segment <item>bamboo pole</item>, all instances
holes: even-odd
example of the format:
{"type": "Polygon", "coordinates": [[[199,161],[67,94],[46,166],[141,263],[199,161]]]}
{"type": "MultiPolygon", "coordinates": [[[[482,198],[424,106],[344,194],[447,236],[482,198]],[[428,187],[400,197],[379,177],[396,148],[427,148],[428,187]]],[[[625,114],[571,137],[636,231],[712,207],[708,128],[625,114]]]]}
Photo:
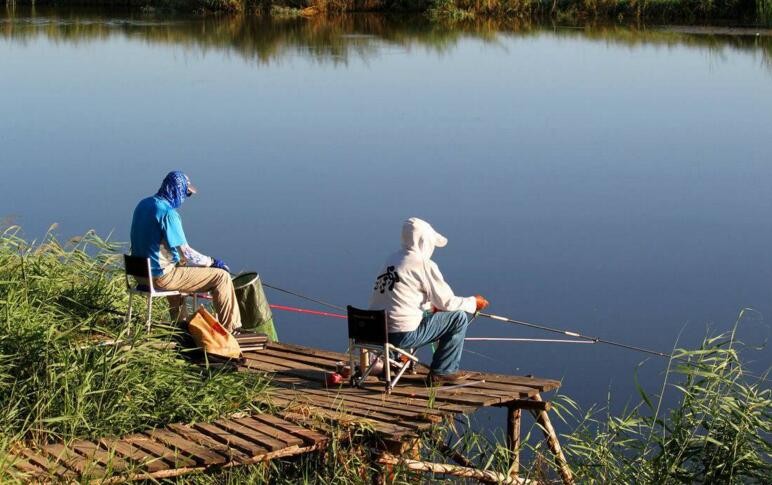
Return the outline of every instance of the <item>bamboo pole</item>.
{"type": "Polygon", "coordinates": [[[509,449],[512,453],[512,459],[509,471],[509,476],[514,477],[518,477],[520,464],[519,453],[521,433],[521,418],[522,410],[518,407],[510,405],[507,409],[507,444],[509,449]]]}
{"type": "MultiPolygon", "coordinates": [[[[574,481],[573,476],[560,446],[556,432],[546,411],[541,410],[539,411],[532,411],[545,436],[548,445],[554,456],[555,461],[560,473],[562,480],[565,485],[573,485],[574,481]]],[[[537,401],[543,401],[538,394],[532,398],[537,401]]]]}
{"type": "Polygon", "coordinates": [[[471,478],[486,483],[526,485],[535,483],[531,481],[507,476],[501,473],[454,465],[436,463],[407,459],[401,459],[389,453],[383,453],[379,459],[379,463],[393,466],[398,465],[405,466],[408,470],[455,476],[465,478],[471,478]]]}

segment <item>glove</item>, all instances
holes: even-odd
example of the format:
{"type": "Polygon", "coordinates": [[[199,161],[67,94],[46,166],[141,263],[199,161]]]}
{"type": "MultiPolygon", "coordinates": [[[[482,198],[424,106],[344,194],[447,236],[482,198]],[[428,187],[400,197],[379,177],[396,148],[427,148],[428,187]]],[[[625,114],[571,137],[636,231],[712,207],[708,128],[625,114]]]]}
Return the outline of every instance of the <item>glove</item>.
{"type": "Polygon", "coordinates": [[[211,266],[210,267],[224,270],[230,273],[230,269],[221,259],[213,258],[213,262],[211,266]]]}
{"type": "Polygon", "coordinates": [[[475,297],[476,301],[476,311],[480,311],[484,309],[489,306],[489,302],[484,297],[480,295],[476,295],[475,297]]]}

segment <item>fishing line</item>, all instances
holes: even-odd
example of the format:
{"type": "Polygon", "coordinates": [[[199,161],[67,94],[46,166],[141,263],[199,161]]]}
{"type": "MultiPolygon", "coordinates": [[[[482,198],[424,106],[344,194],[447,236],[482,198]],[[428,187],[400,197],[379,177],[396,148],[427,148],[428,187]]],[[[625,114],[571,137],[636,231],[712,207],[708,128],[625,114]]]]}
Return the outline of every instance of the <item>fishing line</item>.
{"type": "Polygon", "coordinates": [[[306,296],[296,292],[271,285],[265,282],[262,282],[263,286],[278,291],[295,296],[299,298],[314,302],[321,305],[341,311],[345,311],[346,309],[340,306],[336,305],[317,299],[306,296]]]}
{"type": "Polygon", "coordinates": [[[600,338],[587,336],[580,333],[530,322],[516,320],[497,315],[480,312],[478,312],[480,316],[486,317],[495,320],[550,332],[586,340],[590,343],[601,343],[626,349],[667,358],[674,357],[670,354],[649,349],[600,338]]]}

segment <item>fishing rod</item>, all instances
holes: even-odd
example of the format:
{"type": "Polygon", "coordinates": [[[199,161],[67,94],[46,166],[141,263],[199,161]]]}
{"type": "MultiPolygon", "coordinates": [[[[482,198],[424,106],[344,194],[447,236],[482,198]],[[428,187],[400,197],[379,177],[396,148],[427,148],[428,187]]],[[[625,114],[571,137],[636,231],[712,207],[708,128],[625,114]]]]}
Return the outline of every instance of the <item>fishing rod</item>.
{"type": "Polygon", "coordinates": [[[491,341],[514,342],[526,342],[549,343],[585,344],[592,344],[596,342],[586,340],[556,339],[525,338],[511,338],[489,337],[466,337],[464,341],[491,341]]]}
{"type": "Polygon", "coordinates": [[[597,337],[586,336],[578,332],[571,331],[530,322],[516,320],[501,316],[482,312],[478,312],[479,315],[485,317],[495,320],[550,332],[564,335],[585,340],[589,343],[601,343],[661,357],[671,358],[674,357],[670,354],[649,349],[622,343],[597,337]]]}
{"type": "MultiPolygon", "coordinates": [[[[495,320],[519,325],[550,332],[557,333],[571,337],[578,338],[589,343],[600,343],[667,358],[672,358],[671,354],[609,340],[596,337],[587,336],[580,333],[524,321],[516,320],[501,316],[482,312],[478,312],[477,315],[489,318],[495,320]]],[[[296,292],[273,286],[263,282],[263,285],[269,288],[295,296],[315,303],[342,311],[344,308],[340,306],[325,302],[321,300],[309,297],[296,292]]],[[[581,343],[575,340],[570,342],[571,343],[581,343]]],[[[567,340],[560,343],[568,343],[567,340]]]]}

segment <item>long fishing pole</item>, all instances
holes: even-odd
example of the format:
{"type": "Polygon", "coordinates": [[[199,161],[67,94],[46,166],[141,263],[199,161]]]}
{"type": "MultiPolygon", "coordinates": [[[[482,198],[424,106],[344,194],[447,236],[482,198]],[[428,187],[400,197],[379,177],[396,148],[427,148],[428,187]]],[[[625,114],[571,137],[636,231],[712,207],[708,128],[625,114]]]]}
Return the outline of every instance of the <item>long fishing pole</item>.
{"type": "Polygon", "coordinates": [[[587,340],[565,339],[552,339],[530,338],[518,338],[496,337],[466,337],[464,341],[487,341],[510,342],[525,342],[548,343],[586,344],[594,344],[595,342],[587,340]]]}
{"type": "Polygon", "coordinates": [[[487,313],[479,312],[478,315],[495,320],[541,330],[549,332],[556,333],[576,338],[583,339],[592,343],[600,343],[658,356],[668,358],[672,358],[671,354],[609,340],[596,337],[587,336],[577,332],[524,321],[516,320],[501,316],[487,313]]]}
{"type": "MultiPolygon", "coordinates": [[[[495,320],[519,325],[564,335],[585,340],[589,343],[600,343],[667,358],[672,358],[671,354],[609,340],[596,337],[587,336],[577,332],[556,328],[530,322],[516,320],[501,316],[482,312],[478,312],[477,315],[486,317],[495,320]]],[[[296,292],[273,286],[263,282],[263,286],[282,292],[328,307],[343,311],[343,307],[325,302],[324,301],[309,297],[296,292]]]]}

